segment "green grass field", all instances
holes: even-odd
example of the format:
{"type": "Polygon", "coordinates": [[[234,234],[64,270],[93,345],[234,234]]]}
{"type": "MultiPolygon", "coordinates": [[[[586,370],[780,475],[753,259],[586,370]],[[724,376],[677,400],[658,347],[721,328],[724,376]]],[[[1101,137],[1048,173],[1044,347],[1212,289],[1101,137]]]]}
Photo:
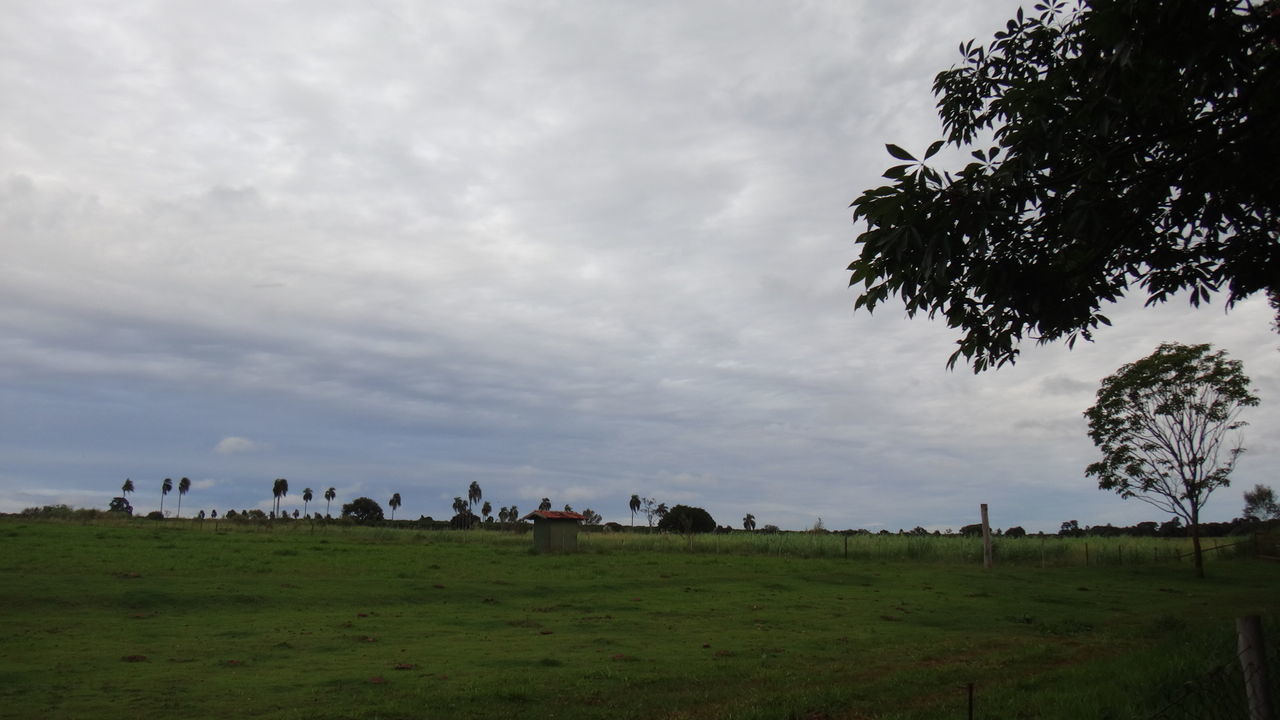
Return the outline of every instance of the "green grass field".
{"type": "Polygon", "coordinates": [[[146,522],[77,524],[6,519],[0,527],[0,718],[268,717],[273,718],[964,718],[967,683],[974,683],[978,718],[1150,717],[1184,681],[1234,657],[1233,617],[1261,612],[1275,630],[1280,566],[1254,560],[1209,558],[1207,580],[1196,581],[1187,562],[1161,562],[1158,545],[1134,549],[1129,563],[1039,565],[1029,538],[1024,561],[984,571],[967,550],[925,553],[882,544],[880,552],[801,552],[804,536],[780,551],[701,536],[691,553],[682,538],[591,535],[577,555],[532,555],[528,535],[309,527],[306,522],[266,529],[146,522]]]}

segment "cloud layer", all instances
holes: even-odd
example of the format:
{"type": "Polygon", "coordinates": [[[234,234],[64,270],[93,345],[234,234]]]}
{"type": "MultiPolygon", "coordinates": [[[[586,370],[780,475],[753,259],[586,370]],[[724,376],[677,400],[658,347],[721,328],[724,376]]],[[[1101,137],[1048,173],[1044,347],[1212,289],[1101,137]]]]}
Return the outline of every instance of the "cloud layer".
{"type": "MultiPolygon", "coordinates": [[[[452,8],[393,2],[299,7],[254,3],[132,5],[11,3],[0,36],[0,90],[23,101],[0,108],[0,219],[6,252],[0,286],[0,512],[54,500],[103,507],[126,476],[138,483],[140,510],[165,476],[193,478],[192,508],[264,507],[276,476],[294,488],[405,499],[398,516],[443,515],[474,480],[494,504],[532,508],[543,496],[625,521],[631,493],[704,506],[724,525],[744,516],[791,527],[959,527],[990,502],[996,523],[1053,529],[1059,521],[1136,522],[1151,512],[1095,490],[1082,473],[1092,454],[1081,417],[1100,378],[1166,340],[1217,343],[1245,362],[1262,395],[1237,479],[1250,486],[1278,475],[1276,339],[1261,301],[1232,310],[1121,305],[1091,346],[1030,348],[1018,366],[977,377],[943,370],[954,339],[946,329],[887,307],[873,316],[854,314],[844,268],[854,253],[847,204],[887,166],[883,142],[921,148],[938,134],[928,85],[965,38],[987,38],[1014,9],[977,1],[949,4],[943,16],[932,3],[824,3],[768,7],[673,3],[574,5],[485,2],[452,8]]],[[[1239,513],[1234,489],[1210,505],[1217,518],[1239,513]]]]}

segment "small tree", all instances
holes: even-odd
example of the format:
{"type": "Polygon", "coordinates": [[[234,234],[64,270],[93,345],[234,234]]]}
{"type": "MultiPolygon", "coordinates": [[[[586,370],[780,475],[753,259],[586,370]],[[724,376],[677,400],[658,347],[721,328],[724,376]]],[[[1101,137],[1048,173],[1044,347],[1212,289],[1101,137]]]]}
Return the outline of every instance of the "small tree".
{"type": "Polygon", "coordinates": [[[127,498],[129,494],[135,491],[135,487],[133,481],[127,478],[122,485],[122,496],[127,498]]]}
{"type": "Polygon", "coordinates": [[[125,497],[114,497],[109,504],[108,512],[121,513],[132,516],[133,512],[133,508],[129,502],[125,497]]]}
{"type": "Polygon", "coordinates": [[[399,493],[394,493],[390,499],[388,504],[391,509],[391,518],[393,521],[395,512],[401,505],[401,498],[399,493]]]}
{"type": "Polygon", "coordinates": [[[489,501],[485,501],[482,506],[481,510],[481,514],[485,517],[486,521],[490,520],[493,513],[492,505],[489,501]]]}
{"type": "Polygon", "coordinates": [[[743,519],[743,526],[746,531],[753,531],[756,527],[756,520],[754,515],[748,512],[743,519]]]}
{"type": "Polygon", "coordinates": [[[641,513],[645,516],[647,523],[651,529],[654,525],[654,521],[657,514],[658,503],[652,498],[641,498],[641,506],[640,504],[641,513]]]}
{"type": "Polygon", "coordinates": [[[384,516],[381,506],[373,500],[367,497],[359,497],[342,506],[342,517],[351,519],[360,524],[369,524],[382,521],[384,516]]]}
{"type": "Polygon", "coordinates": [[[597,525],[601,524],[603,518],[600,514],[589,508],[582,511],[584,525],[597,525]]]}
{"type": "Polygon", "coordinates": [[[1199,533],[1199,513],[1212,491],[1225,485],[1243,446],[1226,444],[1231,434],[1246,424],[1238,419],[1243,408],[1259,404],[1238,361],[1227,359],[1225,351],[1211,352],[1211,345],[1162,344],[1152,355],[1123,367],[1102,381],[1095,405],[1085,412],[1091,438],[1103,454],[1103,459],[1088,466],[1086,475],[1098,477],[1100,489],[1115,491],[1124,498],[1136,498],[1186,521],[1192,533],[1196,575],[1204,575],[1199,533]]]}
{"type": "Polygon", "coordinates": [[[1261,520],[1275,520],[1280,519],[1280,505],[1277,501],[1273,489],[1268,486],[1256,484],[1253,489],[1244,493],[1245,506],[1243,512],[1243,516],[1248,519],[1261,520]]]}

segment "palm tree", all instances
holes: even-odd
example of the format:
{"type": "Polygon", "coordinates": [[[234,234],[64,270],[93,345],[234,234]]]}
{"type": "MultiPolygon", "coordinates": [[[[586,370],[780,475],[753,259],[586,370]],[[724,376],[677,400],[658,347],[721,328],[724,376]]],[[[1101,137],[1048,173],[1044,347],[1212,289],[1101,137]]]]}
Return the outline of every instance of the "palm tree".
{"type": "Polygon", "coordinates": [[[517,522],[520,518],[519,517],[519,511],[517,505],[513,505],[509,508],[508,513],[509,521],[513,523],[517,522]]]}
{"type": "Polygon", "coordinates": [[[486,519],[492,516],[492,507],[490,502],[485,501],[482,507],[482,514],[486,519]]]}
{"type": "Polygon", "coordinates": [[[135,492],[134,482],[133,484],[132,480],[127,478],[124,482],[122,486],[122,495],[127,498],[129,493],[135,492]]]}
{"type": "Polygon", "coordinates": [[[273,495],[275,499],[275,515],[279,516],[280,503],[282,498],[287,495],[288,487],[288,483],[286,479],[282,478],[277,478],[273,484],[273,495]]]}
{"type": "Polygon", "coordinates": [[[749,513],[744,516],[743,521],[744,530],[753,531],[756,526],[755,516],[749,513]]]}
{"type": "Polygon", "coordinates": [[[179,482],[178,487],[179,497],[179,501],[177,513],[177,517],[181,518],[181,507],[182,497],[190,490],[191,482],[188,477],[182,477],[179,482]]]}
{"type": "Polygon", "coordinates": [[[635,514],[640,510],[642,503],[638,494],[633,494],[630,499],[629,503],[629,507],[631,514],[631,525],[634,527],[635,514]]]}
{"type": "Polygon", "coordinates": [[[482,491],[477,481],[472,481],[470,484],[467,495],[469,507],[470,511],[474,509],[474,505],[482,499],[482,491]]]}
{"type": "Polygon", "coordinates": [[[324,496],[326,503],[326,517],[328,517],[330,513],[330,504],[336,497],[336,492],[335,488],[331,487],[325,491],[324,496]]]}
{"type": "Polygon", "coordinates": [[[305,488],[302,495],[302,499],[304,500],[304,505],[303,514],[305,515],[307,512],[307,508],[308,504],[313,498],[313,491],[309,488],[305,488]]]}
{"type": "Polygon", "coordinates": [[[390,519],[394,521],[395,510],[401,506],[401,498],[399,493],[394,493],[388,503],[392,511],[390,519]]]}
{"type": "Polygon", "coordinates": [[[162,497],[160,507],[161,514],[163,515],[163,508],[164,498],[173,488],[173,481],[169,478],[165,478],[162,484],[162,497]]]}
{"type": "Polygon", "coordinates": [[[465,501],[461,496],[456,496],[452,506],[456,515],[463,515],[464,517],[469,513],[467,501],[465,501]]]}

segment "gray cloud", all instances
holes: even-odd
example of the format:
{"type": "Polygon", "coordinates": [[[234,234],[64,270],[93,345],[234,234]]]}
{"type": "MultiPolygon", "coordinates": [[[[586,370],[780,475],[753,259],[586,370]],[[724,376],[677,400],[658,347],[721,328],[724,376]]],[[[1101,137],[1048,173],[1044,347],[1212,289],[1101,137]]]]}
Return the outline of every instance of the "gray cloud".
{"type": "MultiPolygon", "coordinates": [[[[400,491],[406,516],[441,516],[474,479],[493,503],[531,509],[543,495],[625,520],[631,493],[706,506],[722,524],[752,511],[763,525],[848,527],[962,526],[987,501],[1016,523],[1054,528],[1065,517],[1146,517],[1081,479],[1092,450],[1078,420],[1098,380],[1167,339],[1216,342],[1244,360],[1264,395],[1250,437],[1275,437],[1275,342],[1264,303],[1245,303],[1231,313],[1123,303],[1092,346],[1029,348],[1019,365],[978,377],[943,370],[955,338],[946,328],[891,308],[855,315],[844,269],[853,254],[848,202],[886,167],[883,142],[922,147],[937,135],[929,83],[964,38],[989,36],[1012,10],[974,1],[950,5],[944,19],[926,2],[753,8],[669,3],[562,7],[493,2],[453,8],[383,4],[294,8],[256,3],[63,8],[17,1],[0,31],[0,90],[25,100],[0,110],[8,134],[0,149],[0,220],[7,252],[0,285],[0,448],[10,462],[0,479],[0,511],[34,504],[31,487],[80,503],[103,505],[125,476],[148,488],[167,476],[200,478],[191,507],[264,507],[273,478],[382,499],[400,491]],[[270,442],[269,452],[209,452],[214,439],[270,442]]],[[[1241,466],[1242,482],[1276,475],[1277,454],[1260,442],[1241,466]]]]}

